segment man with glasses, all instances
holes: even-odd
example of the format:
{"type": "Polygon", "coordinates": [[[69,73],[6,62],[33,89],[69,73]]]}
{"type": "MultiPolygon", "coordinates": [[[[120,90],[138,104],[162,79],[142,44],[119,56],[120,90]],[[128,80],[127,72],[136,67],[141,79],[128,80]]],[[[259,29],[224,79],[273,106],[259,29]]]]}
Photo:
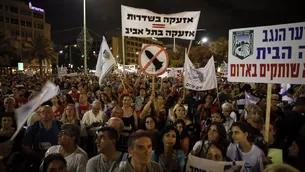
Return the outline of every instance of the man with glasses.
{"type": "Polygon", "coordinates": [[[61,127],[61,131],[58,136],[58,144],[60,145],[53,146],[49,148],[45,155],[46,158],[49,155],[54,153],[58,153],[64,157],[67,163],[67,168],[69,172],[86,172],[86,165],[88,160],[88,156],[84,150],[77,146],[80,140],[80,127],[74,124],[65,124],[61,127]]]}
{"type": "Polygon", "coordinates": [[[96,144],[99,155],[96,156],[92,158],[88,161],[87,166],[86,168],[87,172],[112,172],[122,164],[121,162],[122,162],[126,161],[128,157],[127,153],[120,152],[116,150],[116,142],[118,141],[119,137],[118,133],[115,128],[109,127],[104,127],[100,129],[97,132],[96,144]]]}

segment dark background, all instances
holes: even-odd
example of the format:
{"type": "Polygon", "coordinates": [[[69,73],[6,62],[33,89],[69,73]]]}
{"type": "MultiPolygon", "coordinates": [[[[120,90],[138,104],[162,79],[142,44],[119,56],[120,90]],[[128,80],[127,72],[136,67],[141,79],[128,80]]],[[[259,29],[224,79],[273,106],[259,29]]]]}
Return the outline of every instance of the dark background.
{"type": "MultiPolygon", "coordinates": [[[[208,31],[202,32],[198,32],[196,39],[198,40],[204,36],[208,36],[210,40],[214,40],[220,37],[228,37],[228,29],[238,28],[288,23],[305,21],[305,10],[301,0],[291,0],[287,1],[277,0],[87,0],[87,26],[90,30],[93,37],[99,38],[102,34],[109,40],[114,35],[120,34],[121,22],[121,15],[120,8],[121,4],[138,8],[145,8],[158,13],[174,13],[184,11],[188,11],[201,10],[201,14],[198,29],[205,29],[208,31]]],[[[75,41],[80,33],[83,25],[83,0],[31,0],[33,6],[39,7],[45,9],[47,22],[51,24],[52,34],[52,40],[57,44],[61,44],[75,41]]],[[[173,41],[166,39],[165,41],[173,41]]],[[[30,1],[26,0],[27,4],[30,1]]]]}

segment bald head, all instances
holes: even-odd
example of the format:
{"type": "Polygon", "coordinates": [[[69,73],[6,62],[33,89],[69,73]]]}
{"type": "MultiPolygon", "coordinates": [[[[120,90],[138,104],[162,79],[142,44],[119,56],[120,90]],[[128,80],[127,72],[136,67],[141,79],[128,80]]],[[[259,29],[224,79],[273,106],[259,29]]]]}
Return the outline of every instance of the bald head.
{"type": "Polygon", "coordinates": [[[107,126],[115,128],[119,134],[120,135],[123,131],[124,127],[124,123],[120,118],[116,117],[113,117],[109,119],[107,123],[107,126]]]}

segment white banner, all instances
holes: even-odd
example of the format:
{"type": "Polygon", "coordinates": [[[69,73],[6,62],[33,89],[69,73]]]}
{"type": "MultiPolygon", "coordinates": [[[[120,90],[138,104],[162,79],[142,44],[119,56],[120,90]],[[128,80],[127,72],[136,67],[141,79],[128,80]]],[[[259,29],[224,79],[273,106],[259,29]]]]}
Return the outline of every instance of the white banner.
{"type": "Polygon", "coordinates": [[[184,87],[188,89],[199,91],[210,90],[212,89],[217,88],[217,83],[215,67],[214,60],[213,56],[211,57],[205,67],[196,69],[190,60],[188,56],[186,50],[185,57],[185,62],[184,67],[185,71],[184,82],[184,87]]]}
{"type": "Polygon", "coordinates": [[[60,90],[59,91],[59,87],[58,87],[49,81],[45,84],[45,85],[40,93],[32,99],[26,104],[22,106],[15,110],[15,116],[17,128],[16,131],[12,137],[11,140],[13,140],[17,135],[27,120],[28,118],[40,105],[49,100],[58,94],[60,90]]]}
{"type": "MultiPolygon", "coordinates": [[[[135,73],[139,70],[136,69],[136,65],[125,65],[125,71],[129,73],[135,73]]],[[[123,65],[118,63],[118,70],[121,72],[123,72],[123,65]]]]}
{"type": "Polygon", "coordinates": [[[159,76],[159,77],[163,78],[168,77],[175,77],[173,78],[181,77],[181,73],[182,75],[183,68],[168,68],[167,67],[166,72],[159,76]]]}
{"type": "Polygon", "coordinates": [[[101,85],[103,80],[105,77],[110,71],[115,64],[115,60],[113,56],[111,51],[110,50],[106,40],[104,36],[100,47],[100,51],[98,57],[98,59],[96,67],[95,76],[98,76],[99,78],[99,84],[101,85]]]}
{"type": "Polygon", "coordinates": [[[249,28],[235,29],[229,31],[229,49],[228,60],[229,64],[228,69],[228,81],[233,82],[244,82],[267,83],[280,83],[301,84],[305,84],[305,34],[303,34],[305,26],[305,22],[301,23],[297,23],[281,25],[268,26],[249,28]]]}
{"type": "Polygon", "coordinates": [[[60,66],[62,67],[58,68],[58,76],[62,76],[66,75],[68,70],[67,67],[60,66]]]}
{"type": "Polygon", "coordinates": [[[148,10],[135,8],[122,5],[121,7],[122,21],[122,35],[125,36],[140,37],[173,38],[173,37],[178,38],[190,40],[194,40],[195,39],[197,27],[200,15],[200,11],[192,11],[184,12],[173,14],[158,14],[148,10]]]}
{"type": "Polygon", "coordinates": [[[200,158],[189,154],[188,159],[186,166],[186,172],[195,172],[199,171],[212,172],[241,172],[243,168],[244,164],[244,161],[227,162],[221,161],[216,161],[200,158]]]}

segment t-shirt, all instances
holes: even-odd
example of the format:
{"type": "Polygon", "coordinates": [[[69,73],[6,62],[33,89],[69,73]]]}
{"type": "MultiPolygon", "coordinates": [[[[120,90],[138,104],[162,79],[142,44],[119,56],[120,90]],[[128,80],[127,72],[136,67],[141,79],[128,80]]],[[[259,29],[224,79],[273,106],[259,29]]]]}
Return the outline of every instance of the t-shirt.
{"type": "Polygon", "coordinates": [[[39,153],[42,153],[42,157],[45,153],[51,146],[56,145],[57,145],[58,141],[58,135],[61,129],[60,126],[58,126],[57,122],[54,120],[51,128],[49,129],[45,129],[40,121],[39,120],[37,125],[37,123],[35,123],[27,128],[23,141],[23,145],[26,146],[33,148],[33,150],[39,153]]]}
{"type": "MultiPolygon", "coordinates": [[[[185,156],[183,151],[181,150],[176,150],[176,163],[177,165],[175,169],[174,167],[174,170],[178,170],[176,169],[180,166],[184,166],[185,164],[185,156]]],[[[161,157],[157,157],[155,153],[155,151],[152,151],[151,157],[151,161],[158,162],[156,163],[160,164],[163,169],[166,169],[166,165],[163,161],[161,157]]]]}
{"type": "Polygon", "coordinates": [[[90,159],[87,164],[86,169],[87,172],[111,172],[118,168],[122,166],[123,162],[128,160],[128,153],[125,153],[119,152],[119,155],[116,161],[111,162],[107,163],[105,162],[100,154],[90,159]]]}
{"type": "Polygon", "coordinates": [[[197,141],[193,147],[193,151],[192,149],[194,155],[200,157],[205,157],[206,154],[209,146],[209,141],[205,141],[203,146],[202,142],[203,144],[202,140],[199,141],[197,141]]]}
{"type": "Polygon", "coordinates": [[[83,117],[82,119],[82,123],[86,126],[90,126],[94,123],[102,123],[106,121],[104,121],[105,113],[101,111],[99,111],[99,114],[95,115],[92,111],[91,109],[90,111],[86,112],[83,117]]]}
{"type": "MultiPolygon", "coordinates": [[[[86,172],[86,166],[88,159],[87,153],[84,150],[77,146],[77,148],[74,153],[64,158],[67,162],[67,166],[68,172],[86,172]]],[[[60,145],[55,145],[57,146],[51,146],[53,147],[49,148],[45,155],[45,157],[46,157],[51,154],[55,153],[59,153],[60,145]]]]}
{"type": "Polygon", "coordinates": [[[228,148],[227,151],[227,157],[234,161],[245,160],[244,171],[249,172],[258,172],[263,171],[264,168],[263,163],[263,158],[264,156],[262,150],[257,147],[257,146],[253,144],[251,150],[248,152],[243,152],[240,150],[238,145],[236,144],[231,143],[228,148]]]}
{"type": "Polygon", "coordinates": [[[82,119],[83,115],[88,111],[89,111],[89,104],[85,105],[83,105],[79,104],[78,110],[79,110],[80,119],[82,119]]]}

